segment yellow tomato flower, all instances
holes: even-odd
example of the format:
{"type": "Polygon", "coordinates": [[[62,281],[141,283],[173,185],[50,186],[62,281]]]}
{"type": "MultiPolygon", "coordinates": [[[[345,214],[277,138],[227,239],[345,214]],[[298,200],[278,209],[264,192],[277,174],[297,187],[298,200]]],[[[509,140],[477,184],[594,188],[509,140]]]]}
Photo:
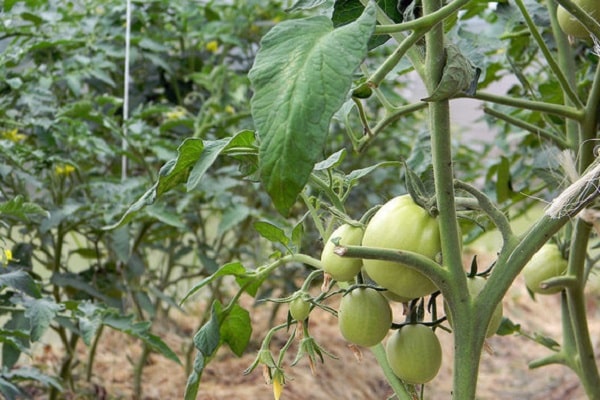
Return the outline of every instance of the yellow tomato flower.
{"type": "Polygon", "coordinates": [[[55,166],[55,174],[60,176],[62,175],[67,176],[74,172],[75,171],[75,167],[69,164],[61,164],[63,165],[59,165],[55,166]]]}
{"type": "Polygon", "coordinates": [[[9,249],[4,249],[3,253],[2,262],[3,266],[9,265],[7,264],[14,259],[13,256],[12,251],[9,249]]]}
{"type": "Polygon", "coordinates": [[[212,40],[207,43],[205,47],[207,51],[208,51],[214,54],[215,53],[217,52],[219,48],[219,44],[217,40],[212,40]]]}
{"type": "Polygon", "coordinates": [[[281,392],[283,392],[283,386],[285,383],[285,377],[282,372],[278,369],[276,369],[272,379],[273,383],[273,395],[275,398],[275,400],[279,400],[281,396],[281,392]]]}
{"type": "Polygon", "coordinates": [[[15,129],[7,131],[3,131],[1,135],[3,139],[5,139],[15,143],[24,140],[27,136],[18,132],[18,129],[15,128],[15,129]]]}
{"type": "Polygon", "coordinates": [[[175,120],[182,119],[185,115],[186,114],[186,110],[181,107],[178,107],[174,109],[165,113],[165,118],[170,121],[171,120],[175,120]]]}

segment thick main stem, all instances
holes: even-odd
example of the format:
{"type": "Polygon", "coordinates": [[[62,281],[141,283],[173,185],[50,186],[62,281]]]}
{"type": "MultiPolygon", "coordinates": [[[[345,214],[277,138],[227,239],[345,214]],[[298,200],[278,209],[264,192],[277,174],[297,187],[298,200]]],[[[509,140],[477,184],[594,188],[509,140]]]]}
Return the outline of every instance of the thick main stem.
{"type": "MultiPolygon", "coordinates": [[[[453,398],[467,400],[475,398],[479,362],[486,330],[476,328],[473,303],[466,286],[466,279],[462,263],[461,248],[461,238],[459,232],[455,207],[453,165],[451,146],[450,112],[448,99],[431,103],[429,107],[430,128],[432,140],[432,155],[437,204],[439,212],[439,221],[442,240],[442,250],[444,266],[449,269],[451,280],[446,287],[441,288],[448,301],[455,324],[454,342],[455,346],[454,369],[453,398]]],[[[426,79],[425,83],[430,94],[441,79],[445,62],[444,34],[441,23],[426,34],[426,56],[425,61],[426,79]]],[[[441,0],[423,0],[424,15],[431,14],[442,6],[441,0]]]]}

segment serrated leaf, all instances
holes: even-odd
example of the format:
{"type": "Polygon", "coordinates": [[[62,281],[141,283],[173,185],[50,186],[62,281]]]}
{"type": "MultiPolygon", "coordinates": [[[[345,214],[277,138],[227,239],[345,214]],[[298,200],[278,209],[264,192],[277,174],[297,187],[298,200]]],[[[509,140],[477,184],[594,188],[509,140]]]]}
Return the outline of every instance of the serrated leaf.
{"type": "Polygon", "coordinates": [[[215,161],[220,154],[239,136],[243,134],[245,135],[247,131],[242,131],[232,137],[210,141],[204,141],[204,149],[197,160],[191,171],[188,179],[186,185],[187,190],[190,191],[194,189],[199,185],[202,178],[206,172],[215,161]]]}
{"type": "Polygon", "coordinates": [[[82,339],[87,346],[90,346],[102,323],[102,316],[101,309],[92,303],[87,301],[79,304],[78,309],[82,315],[77,315],[79,329],[82,339]]]}
{"type": "Polygon", "coordinates": [[[228,345],[235,354],[239,357],[241,356],[249,343],[252,331],[250,316],[247,310],[236,304],[229,312],[227,316],[222,323],[220,329],[221,340],[228,345]]]}
{"type": "Polygon", "coordinates": [[[347,152],[346,149],[341,149],[328,157],[327,159],[315,164],[314,169],[316,171],[324,170],[327,169],[334,168],[341,164],[345,157],[347,152]]]}
{"type": "Polygon", "coordinates": [[[186,138],[177,149],[178,154],[176,158],[169,161],[160,169],[158,179],[153,186],[140,197],[136,202],[131,205],[118,222],[102,228],[105,230],[111,230],[123,226],[133,219],[137,212],[146,206],[153,204],[159,196],[173,188],[185,180],[190,170],[198,161],[204,148],[202,139],[186,138]]]}
{"type": "MultiPolygon", "coordinates": [[[[30,340],[29,331],[25,330],[16,329],[0,329],[0,341],[3,345],[3,354],[6,347],[10,347],[3,344],[8,344],[17,349],[19,354],[29,352],[29,348],[27,346],[30,340]]],[[[7,360],[3,358],[3,364],[4,366],[7,360]]]]}
{"type": "Polygon", "coordinates": [[[57,314],[64,309],[64,306],[48,299],[42,298],[36,299],[29,300],[24,303],[26,307],[24,316],[30,320],[30,334],[32,342],[38,341],[46,331],[57,314]]]}
{"type": "Polygon", "coordinates": [[[191,296],[199,290],[208,284],[221,277],[229,275],[238,276],[246,274],[246,270],[241,263],[237,262],[233,262],[224,265],[218,270],[213,274],[203,279],[189,290],[180,302],[182,304],[191,296]]]}
{"type": "Polygon", "coordinates": [[[521,330],[520,324],[515,324],[513,321],[506,317],[503,317],[500,325],[496,333],[498,335],[504,336],[509,335],[511,335],[515,333],[519,333],[521,330]]]}
{"type": "Polygon", "coordinates": [[[367,54],[367,44],[375,25],[375,9],[370,5],[358,20],[335,30],[330,19],[322,16],[286,21],[277,25],[264,37],[249,76],[254,92],[251,102],[252,115],[261,141],[259,151],[260,177],[278,210],[285,215],[307,182],[315,164],[322,153],[330,122],[334,114],[344,103],[352,84],[353,74],[367,54]]]}
{"type": "Polygon", "coordinates": [[[401,163],[396,161],[384,161],[386,162],[381,162],[371,166],[353,171],[348,174],[346,178],[350,183],[353,183],[372,172],[377,168],[390,166],[401,165],[401,163]]]}
{"type": "Polygon", "coordinates": [[[265,221],[258,221],[254,223],[254,229],[263,237],[272,242],[279,243],[283,244],[285,247],[289,243],[289,239],[285,233],[285,231],[279,227],[269,222],[265,221]]]}
{"type": "Polygon", "coordinates": [[[38,287],[35,282],[28,273],[22,270],[17,270],[9,272],[0,275],[0,288],[7,286],[21,291],[32,297],[37,298],[41,298],[41,293],[38,287]]]}
{"type": "Polygon", "coordinates": [[[46,386],[51,386],[56,388],[62,391],[62,387],[58,380],[41,372],[39,369],[32,367],[27,366],[14,369],[4,375],[9,378],[23,380],[33,380],[37,382],[41,383],[46,386]]]}
{"type": "Polygon", "coordinates": [[[146,208],[146,211],[149,216],[161,222],[166,225],[181,229],[185,229],[186,225],[181,218],[177,213],[173,213],[168,211],[163,207],[154,204],[146,208]]]}
{"type": "Polygon", "coordinates": [[[120,303],[118,301],[107,296],[89,283],[81,276],[73,273],[68,272],[66,273],[53,273],[50,279],[51,284],[62,287],[71,287],[103,301],[112,306],[116,306],[120,303]]]}
{"type": "Polygon", "coordinates": [[[34,203],[29,202],[25,202],[22,195],[17,195],[16,197],[6,202],[0,203],[0,213],[3,217],[10,216],[21,219],[21,220],[28,221],[31,215],[41,215],[48,216],[48,212],[40,206],[34,203]]]}

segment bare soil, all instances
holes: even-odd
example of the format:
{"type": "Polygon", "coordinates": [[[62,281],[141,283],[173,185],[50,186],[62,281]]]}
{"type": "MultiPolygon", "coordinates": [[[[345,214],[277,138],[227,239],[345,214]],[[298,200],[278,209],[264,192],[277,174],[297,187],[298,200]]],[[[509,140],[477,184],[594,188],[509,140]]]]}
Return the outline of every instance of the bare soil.
{"type": "MultiPolygon", "coordinates": [[[[309,326],[313,336],[324,348],[336,355],[338,359],[325,358],[325,363],[316,365],[316,375],[312,374],[307,361],[303,359],[296,367],[286,369],[287,379],[281,400],[310,400],[340,399],[365,400],[386,399],[393,394],[372,354],[363,348],[360,361],[339,334],[335,318],[319,309],[311,314],[309,326]]],[[[482,357],[477,399],[486,400],[522,399],[537,400],[578,400],[586,397],[574,373],[565,367],[554,365],[532,370],[527,367],[529,362],[549,354],[549,350],[521,336],[494,336],[488,340],[486,353],[482,357]]],[[[133,371],[132,360],[138,360],[141,348],[137,341],[117,332],[106,330],[100,342],[94,365],[91,382],[85,382],[84,372],[88,350],[83,344],[79,349],[80,363],[74,367],[75,389],[64,394],[64,399],[131,399],[133,391],[133,371]]],[[[243,357],[237,358],[228,348],[223,348],[205,370],[198,398],[205,400],[238,399],[273,399],[272,388],[265,381],[260,367],[247,376],[242,373],[252,362],[268,327],[271,309],[263,306],[253,311],[253,333],[251,346],[243,357]]],[[[533,302],[519,279],[513,286],[504,301],[505,314],[529,333],[538,332],[561,341],[559,296],[540,296],[533,302]]],[[[183,367],[157,354],[151,354],[143,374],[143,399],[182,399],[187,377],[183,367]]],[[[205,306],[198,302],[190,308],[188,315],[173,314],[154,330],[183,360],[205,306]]],[[[437,329],[444,351],[444,362],[440,373],[425,389],[424,399],[451,399],[452,353],[452,338],[450,333],[437,329]]],[[[48,372],[56,371],[62,349],[48,345],[36,353],[33,363],[45,366],[48,372]]],[[[595,347],[599,347],[600,325],[599,295],[591,294],[588,306],[589,323],[595,347]]],[[[272,350],[276,352],[288,337],[283,333],[274,340],[272,350]]],[[[276,324],[285,321],[285,311],[284,306],[276,316],[276,324]]],[[[395,320],[401,320],[401,306],[394,305],[395,320]]],[[[288,366],[298,349],[294,344],[287,359],[288,366]]],[[[41,390],[34,398],[43,399],[48,395],[41,390]]]]}

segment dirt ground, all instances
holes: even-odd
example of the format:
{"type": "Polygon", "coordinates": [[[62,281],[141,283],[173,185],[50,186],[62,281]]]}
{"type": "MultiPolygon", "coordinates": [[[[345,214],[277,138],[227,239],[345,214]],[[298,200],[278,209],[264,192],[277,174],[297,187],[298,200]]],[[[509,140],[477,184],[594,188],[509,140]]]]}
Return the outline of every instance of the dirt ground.
{"type": "MultiPolygon", "coordinates": [[[[305,359],[295,367],[286,369],[288,379],[281,400],[308,400],[342,399],[365,400],[386,399],[393,394],[373,356],[367,348],[362,351],[362,360],[358,361],[355,355],[340,336],[335,319],[320,309],[311,313],[310,330],[316,341],[339,358],[325,360],[325,364],[317,364],[317,374],[313,376],[305,359]]],[[[478,388],[478,399],[485,400],[523,399],[534,400],[577,400],[586,398],[575,375],[565,367],[551,366],[533,370],[528,369],[527,363],[549,353],[545,348],[521,336],[495,337],[488,339],[488,350],[482,358],[478,388]]],[[[242,373],[253,361],[268,324],[269,310],[262,306],[254,313],[252,342],[249,350],[240,359],[224,347],[205,370],[198,398],[203,400],[246,399],[266,400],[273,398],[271,386],[266,384],[260,367],[247,376],[242,373]]],[[[81,362],[73,368],[77,380],[75,392],[64,394],[64,399],[132,399],[132,362],[140,353],[140,346],[135,340],[107,329],[100,342],[91,383],[83,383],[86,348],[80,347],[81,362]]],[[[527,332],[539,332],[554,338],[560,343],[559,296],[540,296],[536,302],[531,301],[522,282],[517,280],[504,301],[505,315],[521,325],[527,332]]],[[[182,367],[157,354],[151,354],[144,372],[144,385],[143,400],[182,399],[187,377],[182,367]]],[[[174,314],[154,331],[184,360],[185,352],[195,331],[203,305],[196,304],[187,315],[174,314]]],[[[425,399],[451,399],[452,335],[438,329],[444,352],[444,361],[440,373],[425,389],[425,399]]],[[[591,294],[588,308],[590,328],[595,347],[599,347],[600,329],[600,296],[591,294]]],[[[61,349],[47,346],[35,361],[45,363],[48,369],[56,368],[61,349]]],[[[281,347],[288,336],[280,335],[274,340],[272,351],[281,347]]],[[[296,343],[289,351],[288,366],[293,358],[296,348],[296,343]]],[[[397,321],[402,310],[397,304],[394,309],[397,321]]],[[[277,323],[284,322],[284,312],[277,316],[277,323]]],[[[47,397],[41,392],[36,398],[42,399],[47,397]]]]}

